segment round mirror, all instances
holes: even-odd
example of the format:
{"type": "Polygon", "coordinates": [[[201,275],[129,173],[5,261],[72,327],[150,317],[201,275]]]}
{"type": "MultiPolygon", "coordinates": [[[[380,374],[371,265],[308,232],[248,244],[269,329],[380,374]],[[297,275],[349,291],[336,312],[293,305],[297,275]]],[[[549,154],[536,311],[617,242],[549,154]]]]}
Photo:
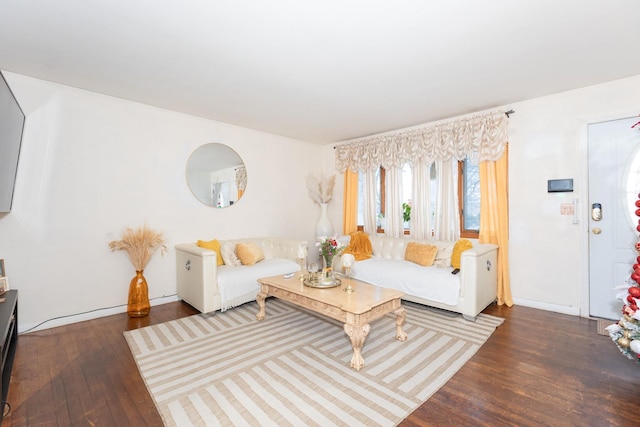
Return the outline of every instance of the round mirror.
{"type": "Polygon", "coordinates": [[[245,166],[239,155],[232,149],[224,144],[210,143],[197,148],[189,157],[186,168],[186,175],[187,183],[191,191],[197,199],[208,206],[221,208],[233,205],[240,199],[246,187],[247,178],[245,166]]]}

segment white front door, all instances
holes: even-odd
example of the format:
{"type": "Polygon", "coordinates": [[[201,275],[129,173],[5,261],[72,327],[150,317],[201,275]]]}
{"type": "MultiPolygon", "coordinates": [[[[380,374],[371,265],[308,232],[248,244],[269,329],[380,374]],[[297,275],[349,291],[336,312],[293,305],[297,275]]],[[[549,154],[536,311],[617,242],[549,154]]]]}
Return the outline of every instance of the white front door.
{"type": "Polygon", "coordinates": [[[637,256],[634,245],[638,238],[637,226],[639,217],[635,216],[635,202],[640,191],[640,180],[635,180],[640,168],[640,130],[630,128],[639,118],[631,118],[593,124],[588,126],[589,179],[589,199],[587,207],[589,216],[589,307],[591,316],[612,319],[620,319],[623,302],[616,298],[614,287],[623,285],[629,277],[637,256]],[[600,207],[601,220],[593,212],[600,207]]]}

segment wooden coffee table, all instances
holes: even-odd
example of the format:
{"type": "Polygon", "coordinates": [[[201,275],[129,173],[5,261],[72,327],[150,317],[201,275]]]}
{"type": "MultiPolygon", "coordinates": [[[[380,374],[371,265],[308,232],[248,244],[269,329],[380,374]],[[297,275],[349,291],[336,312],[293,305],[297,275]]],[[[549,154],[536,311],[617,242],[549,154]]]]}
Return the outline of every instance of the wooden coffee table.
{"type": "Polygon", "coordinates": [[[401,305],[401,297],[405,294],[400,291],[374,286],[354,279],[343,279],[343,285],[332,288],[315,288],[304,286],[296,276],[286,279],[281,275],[263,278],[258,280],[261,284],[261,292],[257,295],[256,300],[259,306],[259,311],[256,316],[257,320],[262,320],[266,317],[265,306],[265,299],[269,296],[273,296],[342,322],[344,323],[344,331],[350,338],[353,349],[353,355],[351,361],[351,367],[358,371],[365,365],[361,352],[366,337],[370,329],[370,322],[392,312],[396,315],[396,339],[404,342],[407,338],[407,334],[402,329],[406,315],[405,310],[401,305]],[[350,293],[342,291],[349,280],[355,292],[350,293]]]}

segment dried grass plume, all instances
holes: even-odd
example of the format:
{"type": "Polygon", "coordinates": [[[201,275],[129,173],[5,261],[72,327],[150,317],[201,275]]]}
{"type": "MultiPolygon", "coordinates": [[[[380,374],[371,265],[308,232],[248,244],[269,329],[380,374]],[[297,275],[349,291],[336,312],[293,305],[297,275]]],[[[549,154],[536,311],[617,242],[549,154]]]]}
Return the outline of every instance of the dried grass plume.
{"type": "Polygon", "coordinates": [[[332,199],[335,182],[335,175],[324,176],[324,175],[317,173],[311,173],[306,179],[307,188],[309,192],[309,196],[314,202],[319,204],[324,203],[330,203],[332,199]]]}
{"type": "Polygon", "coordinates": [[[162,233],[155,232],[145,225],[136,229],[128,228],[123,232],[121,240],[115,240],[109,243],[109,247],[112,252],[119,250],[124,250],[136,271],[142,271],[146,266],[155,252],[160,249],[162,255],[166,250],[162,233]]]}

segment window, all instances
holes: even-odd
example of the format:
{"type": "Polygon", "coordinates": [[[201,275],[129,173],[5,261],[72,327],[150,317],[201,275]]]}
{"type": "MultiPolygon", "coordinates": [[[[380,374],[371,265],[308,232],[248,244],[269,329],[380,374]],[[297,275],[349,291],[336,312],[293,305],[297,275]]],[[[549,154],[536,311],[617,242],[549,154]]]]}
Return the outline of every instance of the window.
{"type": "Polygon", "coordinates": [[[458,176],[459,188],[458,192],[460,211],[460,223],[461,237],[476,238],[479,236],[480,222],[480,192],[479,169],[478,163],[468,157],[458,163],[459,172],[458,176]]]}
{"type": "MultiPolygon", "coordinates": [[[[478,163],[467,158],[458,164],[458,193],[461,236],[469,238],[477,238],[479,234],[480,218],[480,192],[478,163]]],[[[385,169],[381,167],[376,175],[377,188],[376,193],[376,202],[378,217],[377,224],[379,232],[384,232],[385,202],[385,169]]],[[[405,164],[402,173],[402,198],[403,202],[411,205],[412,177],[410,165],[405,164]]],[[[436,202],[437,194],[437,188],[435,164],[431,168],[430,179],[431,183],[430,198],[432,209],[430,213],[432,225],[435,221],[435,212],[433,208],[436,202]]],[[[363,230],[364,219],[362,205],[362,187],[363,176],[360,174],[358,189],[358,230],[363,230]]],[[[405,223],[405,234],[409,233],[409,225],[405,223]]]]}
{"type": "MultiPolygon", "coordinates": [[[[385,196],[385,188],[384,184],[385,180],[385,169],[381,167],[376,172],[375,180],[378,184],[376,188],[376,209],[377,219],[376,224],[378,232],[384,232],[385,196]]],[[[363,174],[359,173],[358,178],[358,192],[357,229],[363,232],[364,226],[363,202],[362,195],[364,194],[363,189],[363,181],[364,177],[363,174]]]]}

